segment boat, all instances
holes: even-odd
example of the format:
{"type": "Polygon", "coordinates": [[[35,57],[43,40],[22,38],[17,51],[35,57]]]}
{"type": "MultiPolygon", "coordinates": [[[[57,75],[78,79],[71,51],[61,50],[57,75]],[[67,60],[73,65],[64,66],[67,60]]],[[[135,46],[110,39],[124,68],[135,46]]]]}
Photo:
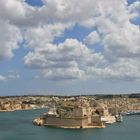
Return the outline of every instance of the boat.
{"type": "Polygon", "coordinates": [[[122,122],[123,120],[123,118],[121,114],[117,114],[119,115],[115,115],[116,121],[117,122],[122,122]]]}

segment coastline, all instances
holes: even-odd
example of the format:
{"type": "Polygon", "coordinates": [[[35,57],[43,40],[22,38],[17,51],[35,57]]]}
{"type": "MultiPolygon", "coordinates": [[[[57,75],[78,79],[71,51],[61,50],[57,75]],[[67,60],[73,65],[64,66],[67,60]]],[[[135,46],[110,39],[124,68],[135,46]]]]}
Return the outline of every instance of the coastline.
{"type": "Polygon", "coordinates": [[[0,97],[0,112],[6,112],[25,111],[29,110],[27,111],[42,109],[48,109],[49,106],[54,106],[54,102],[56,107],[59,106],[57,107],[63,106],[62,110],[58,110],[63,113],[58,115],[63,116],[67,111],[65,110],[69,109],[67,110],[76,109],[73,113],[68,115],[67,117],[71,119],[68,124],[68,120],[58,119],[60,120],[53,119],[57,122],[56,124],[51,122],[50,122],[52,118],[46,123],[42,122],[44,121],[40,119],[38,124],[40,125],[49,126],[52,124],[52,127],[67,128],[75,129],[84,128],[105,128],[105,125],[97,125],[95,124],[99,121],[100,122],[108,124],[111,124],[116,122],[115,116],[117,113],[121,113],[123,115],[131,115],[140,112],[140,94],[132,94],[128,95],[93,95],[65,96],[26,96],[4,97],[0,97]],[[93,114],[94,119],[90,118],[94,121],[95,120],[97,121],[93,123],[94,125],[89,124],[91,123],[79,125],[81,123],[72,119],[72,114],[75,112],[76,114],[78,108],[76,108],[81,106],[83,109],[83,111],[86,110],[82,107],[87,107],[87,113],[89,109],[93,111],[95,113],[95,117],[93,114]],[[98,115],[99,111],[102,114],[98,115]],[[71,121],[75,121],[76,124],[75,124],[71,121]],[[79,123],[77,126],[75,125],[79,123]],[[86,106],[83,105],[85,104],[86,106]]]}
{"type": "Polygon", "coordinates": [[[24,111],[19,113],[15,111],[16,112],[11,112],[8,116],[6,112],[0,115],[1,124],[0,127],[1,128],[0,135],[0,140],[50,140],[115,140],[139,140],[140,132],[139,134],[140,127],[139,123],[140,119],[140,116],[124,116],[124,121],[121,123],[115,123],[111,125],[107,125],[106,128],[92,128],[82,129],[72,128],[74,129],[57,128],[46,126],[41,127],[35,126],[32,124],[31,120],[36,116],[40,115],[41,111],[43,114],[43,111],[35,110],[25,112],[24,111]]]}
{"type": "Polygon", "coordinates": [[[81,128],[80,126],[68,126],[70,127],[64,126],[55,126],[44,124],[44,126],[57,128],[70,129],[85,129],[96,128],[100,128],[98,129],[103,128],[107,127],[105,125],[101,126],[85,126],[81,128]]]}
{"type": "MultiPolygon", "coordinates": [[[[102,104],[102,103],[107,105],[107,106],[110,110],[114,108],[117,110],[121,110],[122,113],[126,113],[130,111],[140,111],[140,95],[139,93],[138,94],[134,94],[110,95],[84,95],[66,96],[47,95],[38,95],[30,96],[32,95],[20,96],[1,96],[0,99],[0,112],[6,112],[20,110],[31,110],[35,109],[48,108],[52,103],[51,104],[52,99],[57,104],[65,104],[67,100],[68,102],[73,101],[75,102],[79,100],[80,99],[86,99],[94,103],[92,104],[102,104]]],[[[115,111],[114,112],[115,114],[115,111]]]]}

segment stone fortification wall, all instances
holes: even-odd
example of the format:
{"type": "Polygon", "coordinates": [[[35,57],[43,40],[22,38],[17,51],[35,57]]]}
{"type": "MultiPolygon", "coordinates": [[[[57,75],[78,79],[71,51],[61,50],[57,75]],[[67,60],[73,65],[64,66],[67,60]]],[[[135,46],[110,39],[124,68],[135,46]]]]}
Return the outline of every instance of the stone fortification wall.
{"type": "Polygon", "coordinates": [[[56,126],[61,127],[61,126],[64,127],[81,127],[89,125],[88,124],[88,118],[83,118],[85,119],[79,118],[66,118],[52,117],[48,117],[50,116],[46,117],[46,125],[54,126],[58,127],[56,126]]]}
{"type": "Polygon", "coordinates": [[[103,124],[101,120],[101,117],[98,115],[93,115],[91,118],[91,124],[97,126],[102,126],[103,124]]]}

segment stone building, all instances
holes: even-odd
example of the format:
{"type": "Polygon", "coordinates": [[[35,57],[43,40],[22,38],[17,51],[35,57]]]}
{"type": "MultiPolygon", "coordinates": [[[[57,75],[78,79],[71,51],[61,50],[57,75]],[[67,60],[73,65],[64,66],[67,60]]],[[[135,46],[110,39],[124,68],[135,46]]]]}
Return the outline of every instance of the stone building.
{"type": "Polygon", "coordinates": [[[105,127],[103,123],[101,121],[101,116],[97,114],[95,114],[95,110],[91,108],[88,106],[61,106],[61,107],[56,109],[54,108],[50,108],[50,110],[46,113],[42,115],[39,119],[39,123],[40,122],[40,118],[42,119],[44,123],[43,125],[50,126],[60,127],[65,128],[92,128],[101,127],[99,128],[105,127]]]}

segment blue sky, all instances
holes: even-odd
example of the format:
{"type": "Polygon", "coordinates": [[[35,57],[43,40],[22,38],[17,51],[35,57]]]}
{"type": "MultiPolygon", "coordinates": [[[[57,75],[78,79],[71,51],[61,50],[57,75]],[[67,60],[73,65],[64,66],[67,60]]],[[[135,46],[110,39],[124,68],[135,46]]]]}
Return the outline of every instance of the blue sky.
{"type": "Polygon", "coordinates": [[[0,43],[0,95],[12,95],[35,94],[55,94],[59,95],[82,94],[94,94],[103,93],[108,94],[140,92],[140,32],[139,28],[140,24],[140,1],[134,0],[117,0],[119,1],[109,0],[104,2],[100,0],[87,0],[86,2],[82,0],[50,0],[28,0],[24,1],[8,0],[1,0],[0,7],[4,11],[0,13],[0,43]]]}

